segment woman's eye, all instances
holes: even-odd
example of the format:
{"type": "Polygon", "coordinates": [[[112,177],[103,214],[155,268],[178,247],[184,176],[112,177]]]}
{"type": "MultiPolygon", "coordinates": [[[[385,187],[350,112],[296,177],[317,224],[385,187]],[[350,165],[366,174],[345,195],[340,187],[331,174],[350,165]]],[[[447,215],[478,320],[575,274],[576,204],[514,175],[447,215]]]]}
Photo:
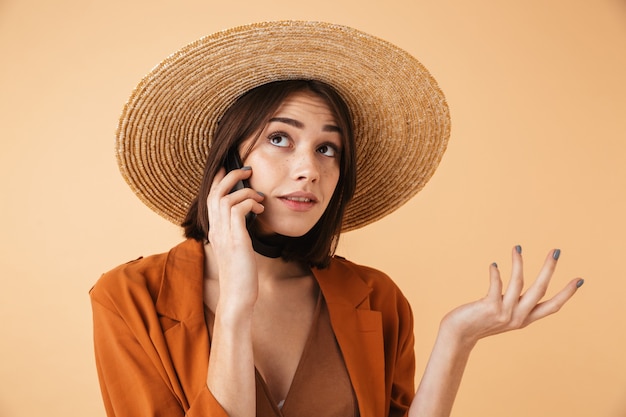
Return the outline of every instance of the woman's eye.
{"type": "Polygon", "coordinates": [[[338,153],[336,148],[334,146],[328,145],[323,145],[318,148],[318,152],[326,156],[331,157],[335,157],[338,153]]]}
{"type": "Polygon", "coordinates": [[[287,147],[289,144],[289,140],[287,136],[283,134],[275,134],[269,137],[269,142],[274,145],[276,146],[283,147],[287,147]]]}

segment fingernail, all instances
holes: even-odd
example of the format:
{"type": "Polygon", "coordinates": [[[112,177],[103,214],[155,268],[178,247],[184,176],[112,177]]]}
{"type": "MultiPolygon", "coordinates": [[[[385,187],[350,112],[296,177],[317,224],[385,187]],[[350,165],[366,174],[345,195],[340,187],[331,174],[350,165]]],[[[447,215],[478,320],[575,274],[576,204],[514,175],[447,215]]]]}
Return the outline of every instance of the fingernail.
{"type": "Polygon", "coordinates": [[[522,252],[522,249],[520,245],[516,245],[515,248],[516,252],[519,254],[523,253],[522,252]]]}
{"type": "Polygon", "coordinates": [[[576,283],[576,287],[579,288],[584,284],[584,279],[581,279],[576,283]]]}
{"type": "Polygon", "coordinates": [[[260,195],[260,196],[265,197],[265,194],[259,191],[256,192],[260,195]]]}
{"type": "Polygon", "coordinates": [[[244,166],[240,169],[243,170],[247,171],[252,169],[251,166],[244,166]]]}
{"type": "Polygon", "coordinates": [[[558,260],[560,256],[561,250],[559,249],[555,249],[553,253],[553,258],[556,260],[558,260]]]}
{"type": "Polygon", "coordinates": [[[491,265],[496,268],[497,268],[497,263],[495,262],[494,261],[491,265]]]}

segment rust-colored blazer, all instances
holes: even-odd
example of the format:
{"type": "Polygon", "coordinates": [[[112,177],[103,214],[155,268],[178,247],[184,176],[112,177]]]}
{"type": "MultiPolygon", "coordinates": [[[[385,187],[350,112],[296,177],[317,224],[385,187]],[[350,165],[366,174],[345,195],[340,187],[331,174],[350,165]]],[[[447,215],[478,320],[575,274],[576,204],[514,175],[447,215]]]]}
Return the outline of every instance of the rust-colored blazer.
{"type": "MultiPolygon", "coordinates": [[[[203,280],[204,252],[201,243],[188,239],[167,253],[139,259],[120,266],[102,276],[90,292],[93,310],[96,363],[106,411],[109,417],[166,416],[212,417],[227,415],[206,386],[209,351],[209,339],[203,308],[203,280]]],[[[415,370],[413,320],[409,304],[395,284],[381,272],[335,257],[327,269],[313,271],[327,303],[332,326],[345,361],[362,417],[405,416],[414,394],[414,374],[415,370]]]]}

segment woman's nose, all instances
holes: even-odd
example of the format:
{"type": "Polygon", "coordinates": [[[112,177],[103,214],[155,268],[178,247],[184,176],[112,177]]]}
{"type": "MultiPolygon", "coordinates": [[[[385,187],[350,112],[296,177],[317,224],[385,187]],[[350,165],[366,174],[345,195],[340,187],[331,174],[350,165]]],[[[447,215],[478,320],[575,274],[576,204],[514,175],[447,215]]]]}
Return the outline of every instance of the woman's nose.
{"type": "Polygon", "coordinates": [[[292,177],[298,180],[307,180],[313,182],[317,181],[320,175],[320,171],[315,152],[308,151],[304,152],[299,152],[294,155],[292,166],[292,177]]]}

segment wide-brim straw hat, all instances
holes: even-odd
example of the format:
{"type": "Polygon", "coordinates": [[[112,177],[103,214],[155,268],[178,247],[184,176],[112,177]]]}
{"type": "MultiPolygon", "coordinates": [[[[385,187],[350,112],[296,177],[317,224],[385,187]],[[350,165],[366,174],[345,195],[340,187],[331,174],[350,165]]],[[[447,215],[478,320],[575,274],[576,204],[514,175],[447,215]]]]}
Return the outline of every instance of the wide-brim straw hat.
{"type": "Polygon", "coordinates": [[[173,223],[180,225],[199,189],[209,148],[219,119],[235,100],[250,89],[269,82],[290,79],[310,79],[322,81],[334,87],[347,103],[354,121],[357,155],[357,190],[345,213],[342,230],[349,231],[369,224],[394,211],[421,190],[434,173],[446,148],[450,130],[449,110],[443,94],[435,80],[421,63],[407,52],[386,41],[349,27],[320,22],[278,21],[246,25],[215,33],[193,42],[168,57],[152,70],[137,86],[123,110],[117,134],[116,153],[121,173],[136,195],[152,210],[173,223]]]}

